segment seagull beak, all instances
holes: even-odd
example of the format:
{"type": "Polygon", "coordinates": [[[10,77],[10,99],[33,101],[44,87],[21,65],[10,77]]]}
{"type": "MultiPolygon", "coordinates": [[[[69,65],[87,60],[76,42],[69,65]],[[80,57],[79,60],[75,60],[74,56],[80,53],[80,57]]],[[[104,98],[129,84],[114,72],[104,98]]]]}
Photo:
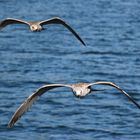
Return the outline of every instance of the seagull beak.
{"type": "Polygon", "coordinates": [[[80,96],[79,95],[75,96],[80,99],[80,96]]]}
{"type": "Polygon", "coordinates": [[[82,99],[86,96],[74,95],[77,97],[75,98],[82,99]]]}

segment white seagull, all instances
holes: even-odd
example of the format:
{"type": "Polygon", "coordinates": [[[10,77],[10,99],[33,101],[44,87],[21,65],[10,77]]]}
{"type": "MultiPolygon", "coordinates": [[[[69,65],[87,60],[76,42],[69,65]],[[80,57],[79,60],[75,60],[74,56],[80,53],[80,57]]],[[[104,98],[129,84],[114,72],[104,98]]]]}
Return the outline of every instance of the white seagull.
{"type": "Polygon", "coordinates": [[[96,91],[90,87],[96,85],[108,85],[113,87],[117,89],[123,94],[132,102],[140,109],[140,105],[127,93],[119,87],[113,83],[112,82],[100,81],[98,82],[88,83],[84,83],[68,84],[50,84],[43,86],[42,87],[38,89],[25,100],[16,111],[9,122],[8,125],[9,128],[13,126],[17,121],[31,106],[37,99],[39,97],[43,94],[49,90],[53,89],[54,88],[63,87],[67,87],[71,89],[72,89],[72,91],[76,97],[80,98],[85,96],[93,91],[96,91]]]}
{"type": "Polygon", "coordinates": [[[53,17],[55,18],[51,18],[47,20],[39,21],[32,21],[28,22],[26,21],[13,18],[6,18],[6,19],[1,21],[0,24],[0,30],[8,25],[13,24],[25,24],[29,26],[31,31],[40,31],[44,28],[41,26],[45,25],[50,24],[61,24],[65,27],[71,32],[72,32],[75,37],[85,46],[86,44],[84,42],[76,32],[73,28],[72,30],[72,26],[71,28],[65,21],[58,17],[53,17]]]}

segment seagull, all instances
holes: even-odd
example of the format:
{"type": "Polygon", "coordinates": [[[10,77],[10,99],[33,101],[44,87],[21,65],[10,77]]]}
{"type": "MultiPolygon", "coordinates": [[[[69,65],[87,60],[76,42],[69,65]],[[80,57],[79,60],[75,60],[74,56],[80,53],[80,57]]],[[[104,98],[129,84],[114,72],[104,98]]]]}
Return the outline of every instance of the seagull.
{"type": "Polygon", "coordinates": [[[95,90],[90,86],[99,85],[106,85],[111,86],[115,88],[120,91],[120,93],[124,94],[128,99],[132,102],[140,109],[140,105],[127,93],[118,86],[115,84],[111,82],[103,81],[97,81],[99,82],[88,83],[84,83],[68,84],[48,84],[44,86],[43,86],[38,89],[25,100],[16,111],[12,117],[8,124],[8,128],[11,128],[17,121],[32,105],[38,98],[39,97],[46,92],[52,89],[60,87],[65,87],[70,88],[76,97],[80,98],[84,97],[93,91],[97,91],[95,90]]]}
{"type": "Polygon", "coordinates": [[[47,20],[39,21],[34,21],[28,22],[26,21],[13,18],[7,18],[4,20],[0,22],[0,30],[8,25],[13,24],[25,24],[29,26],[31,31],[39,31],[43,30],[43,27],[41,26],[48,24],[61,24],[67,28],[70,32],[72,32],[75,37],[85,46],[86,44],[84,42],[76,32],[76,31],[73,30],[75,29],[71,29],[73,28],[69,26],[65,21],[58,17],[53,17],[55,18],[51,18],[47,20]]]}

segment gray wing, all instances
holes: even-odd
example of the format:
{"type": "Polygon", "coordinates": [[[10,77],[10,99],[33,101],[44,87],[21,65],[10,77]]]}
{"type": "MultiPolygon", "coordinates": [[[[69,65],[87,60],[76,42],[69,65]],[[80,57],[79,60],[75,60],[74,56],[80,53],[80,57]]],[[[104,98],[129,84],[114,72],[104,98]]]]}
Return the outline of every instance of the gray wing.
{"type": "Polygon", "coordinates": [[[0,30],[8,25],[13,24],[24,24],[29,25],[29,23],[25,21],[17,19],[12,18],[8,18],[0,22],[0,30]]]}
{"type": "Polygon", "coordinates": [[[20,117],[27,111],[28,111],[28,110],[32,105],[38,98],[40,96],[46,92],[47,91],[54,88],[63,87],[67,87],[71,88],[71,87],[70,85],[60,84],[49,84],[51,85],[46,85],[40,88],[26,99],[20,106],[16,111],[9,122],[8,125],[9,128],[13,126],[20,117]]]}
{"type": "Polygon", "coordinates": [[[54,18],[53,18],[39,22],[41,24],[39,25],[52,24],[61,24],[66,27],[69,31],[71,31],[78,40],[85,46],[86,44],[84,42],[76,32],[77,31],[75,31],[63,20],[60,18],[56,17],[54,18]]]}
{"type": "Polygon", "coordinates": [[[97,82],[89,84],[89,86],[101,84],[99,85],[108,85],[114,87],[120,91],[120,92],[126,96],[127,96],[128,99],[132,102],[140,109],[140,105],[127,93],[119,87],[113,83],[111,82],[99,81],[101,82],[97,82]]]}

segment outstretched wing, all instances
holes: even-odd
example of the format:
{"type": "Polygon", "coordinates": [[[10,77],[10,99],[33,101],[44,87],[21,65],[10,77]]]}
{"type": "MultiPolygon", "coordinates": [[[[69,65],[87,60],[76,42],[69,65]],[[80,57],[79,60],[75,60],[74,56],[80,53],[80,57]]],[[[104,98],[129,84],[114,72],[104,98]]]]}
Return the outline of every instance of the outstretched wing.
{"type": "Polygon", "coordinates": [[[37,99],[37,98],[43,94],[47,91],[54,88],[63,87],[67,87],[71,88],[71,87],[70,85],[60,84],[49,84],[51,85],[46,85],[40,88],[26,99],[16,111],[9,122],[8,125],[9,128],[13,126],[20,117],[27,111],[28,111],[28,110],[37,99]]]}
{"type": "Polygon", "coordinates": [[[1,29],[7,26],[7,25],[14,24],[25,24],[29,25],[29,23],[25,21],[17,19],[12,18],[8,18],[2,21],[0,21],[0,29],[1,29]]]}
{"type": "Polygon", "coordinates": [[[55,17],[56,18],[52,18],[44,21],[38,22],[41,24],[39,25],[52,24],[61,24],[66,27],[69,31],[71,31],[78,40],[85,46],[86,44],[84,42],[76,32],[77,31],[75,31],[63,20],[61,18],[55,17]]]}
{"type": "Polygon", "coordinates": [[[97,84],[102,85],[108,85],[116,88],[117,89],[123,94],[128,97],[129,100],[132,101],[140,110],[140,105],[127,93],[119,87],[113,83],[111,82],[99,81],[101,82],[95,82],[88,85],[90,86],[95,85],[99,85],[97,84]]]}

